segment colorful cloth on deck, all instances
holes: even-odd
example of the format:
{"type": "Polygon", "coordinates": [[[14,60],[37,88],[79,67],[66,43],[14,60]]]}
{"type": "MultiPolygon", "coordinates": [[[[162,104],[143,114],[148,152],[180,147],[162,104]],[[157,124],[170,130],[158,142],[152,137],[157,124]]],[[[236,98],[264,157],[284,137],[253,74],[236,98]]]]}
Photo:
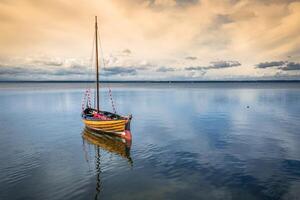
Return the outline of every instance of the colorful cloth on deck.
{"type": "Polygon", "coordinates": [[[93,117],[98,119],[105,120],[110,120],[110,118],[102,114],[98,113],[94,113],[93,117]]]}

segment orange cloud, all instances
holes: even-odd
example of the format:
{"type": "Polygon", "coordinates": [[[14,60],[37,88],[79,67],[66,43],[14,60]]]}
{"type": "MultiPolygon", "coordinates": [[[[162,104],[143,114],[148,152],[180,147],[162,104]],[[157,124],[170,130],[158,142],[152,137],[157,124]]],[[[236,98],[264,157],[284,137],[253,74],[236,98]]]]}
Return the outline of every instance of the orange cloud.
{"type": "MultiPolygon", "coordinates": [[[[42,0],[26,0],[22,1],[1,1],[0,6],[0,58],[23,57],[24,59],[31,56],[44,57],[57,57],[61,59],[75,58],[80,59],[90,58],[92,47],[94,15],[98,15],[100,22],[100,30],[102,38],[105,59],[109,60],[111,56],[116,57],[125,49],[130,49],[132,53],[127,58],[117,58],[118,65],[135,66],[144,62],[151,63],[156,66],[164,66],[182,70],[186,67],[206,66],[213,61],[224,60],[237,60],[241,65],[234,68],[217,70],[205,73],[206,77],[239,76],[262,76],[266,73],[271,76],[276,73],[270,69],[259,69],[255,67],[257,63],[278,60],[289,60],[295,62],[300,62],[300,26],[298,22],[300,18],[300,2],[294,1],[279,1],[275,0],[261,1],[248,1],[186,0],[111,0],[86,1],[80,0],[69,1],[63,0],[54,0],[50,1],[42,0]],[[187,59],[187,57],[196,57],[197,59],[187,59]]],[[[292,71],[290,75],[298,75],[298,71],[292,71]]]]}

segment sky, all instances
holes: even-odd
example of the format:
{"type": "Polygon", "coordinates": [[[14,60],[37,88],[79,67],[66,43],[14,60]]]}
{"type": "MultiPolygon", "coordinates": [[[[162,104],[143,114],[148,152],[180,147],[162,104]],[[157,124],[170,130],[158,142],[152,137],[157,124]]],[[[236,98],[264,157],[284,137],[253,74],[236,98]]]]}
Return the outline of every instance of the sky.
{"type": "Polygon", "coordinates": [[[101,59],[100,80],[281,80],[300,79],[300,1],[286,0],[150,0],[28,0],[0,0],[0,81],[15,80],[89,80],[95,79],[94,30],[94,15],[98,16],[101,41],[100,61],[101,59]]]}

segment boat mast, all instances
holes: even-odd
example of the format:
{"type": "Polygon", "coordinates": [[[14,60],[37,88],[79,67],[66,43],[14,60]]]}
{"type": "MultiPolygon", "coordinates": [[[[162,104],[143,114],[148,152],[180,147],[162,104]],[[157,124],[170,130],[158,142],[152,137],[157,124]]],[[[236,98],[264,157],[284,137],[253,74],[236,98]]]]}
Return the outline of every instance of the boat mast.
{"type": "Polygon", "coordinates": [[[95,38],[96,50],[96,86],[97,90],[96,94],[97,102],[97,112],[99,112],[99,74],[98,59],[98,31],[97,20],[97,16],[95,16],[95,34],[96,40],[95,38]]]}

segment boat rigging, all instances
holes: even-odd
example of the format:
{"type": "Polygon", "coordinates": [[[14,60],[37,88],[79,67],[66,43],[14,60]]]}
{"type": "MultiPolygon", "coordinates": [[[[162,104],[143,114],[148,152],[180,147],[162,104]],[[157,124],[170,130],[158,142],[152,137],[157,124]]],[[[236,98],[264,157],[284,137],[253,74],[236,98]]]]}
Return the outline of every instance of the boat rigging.
{"type": "Polygon", "coordinates": [[[113,112],[104,111],[100,109],[99,98],[100,100],[99,89],[99,72],[98,39],[99,34],[98,27],[97,16],[95,16],[95,46],[96,80],[96,107],[94,102],[94,108],[92,108],[91,101],[91,93],[88,89],[84,97],[84,101],[82,105],[82,119],[86,127],[101,134],[105,133],[109,134],[113,134],[122,137],[131,141],[130,123],[133,115],[124,116],[117,114],[114,103],[112,97],[111,90],[109,87],[109,93],[110,99],[112,104],[113,112]]]}

